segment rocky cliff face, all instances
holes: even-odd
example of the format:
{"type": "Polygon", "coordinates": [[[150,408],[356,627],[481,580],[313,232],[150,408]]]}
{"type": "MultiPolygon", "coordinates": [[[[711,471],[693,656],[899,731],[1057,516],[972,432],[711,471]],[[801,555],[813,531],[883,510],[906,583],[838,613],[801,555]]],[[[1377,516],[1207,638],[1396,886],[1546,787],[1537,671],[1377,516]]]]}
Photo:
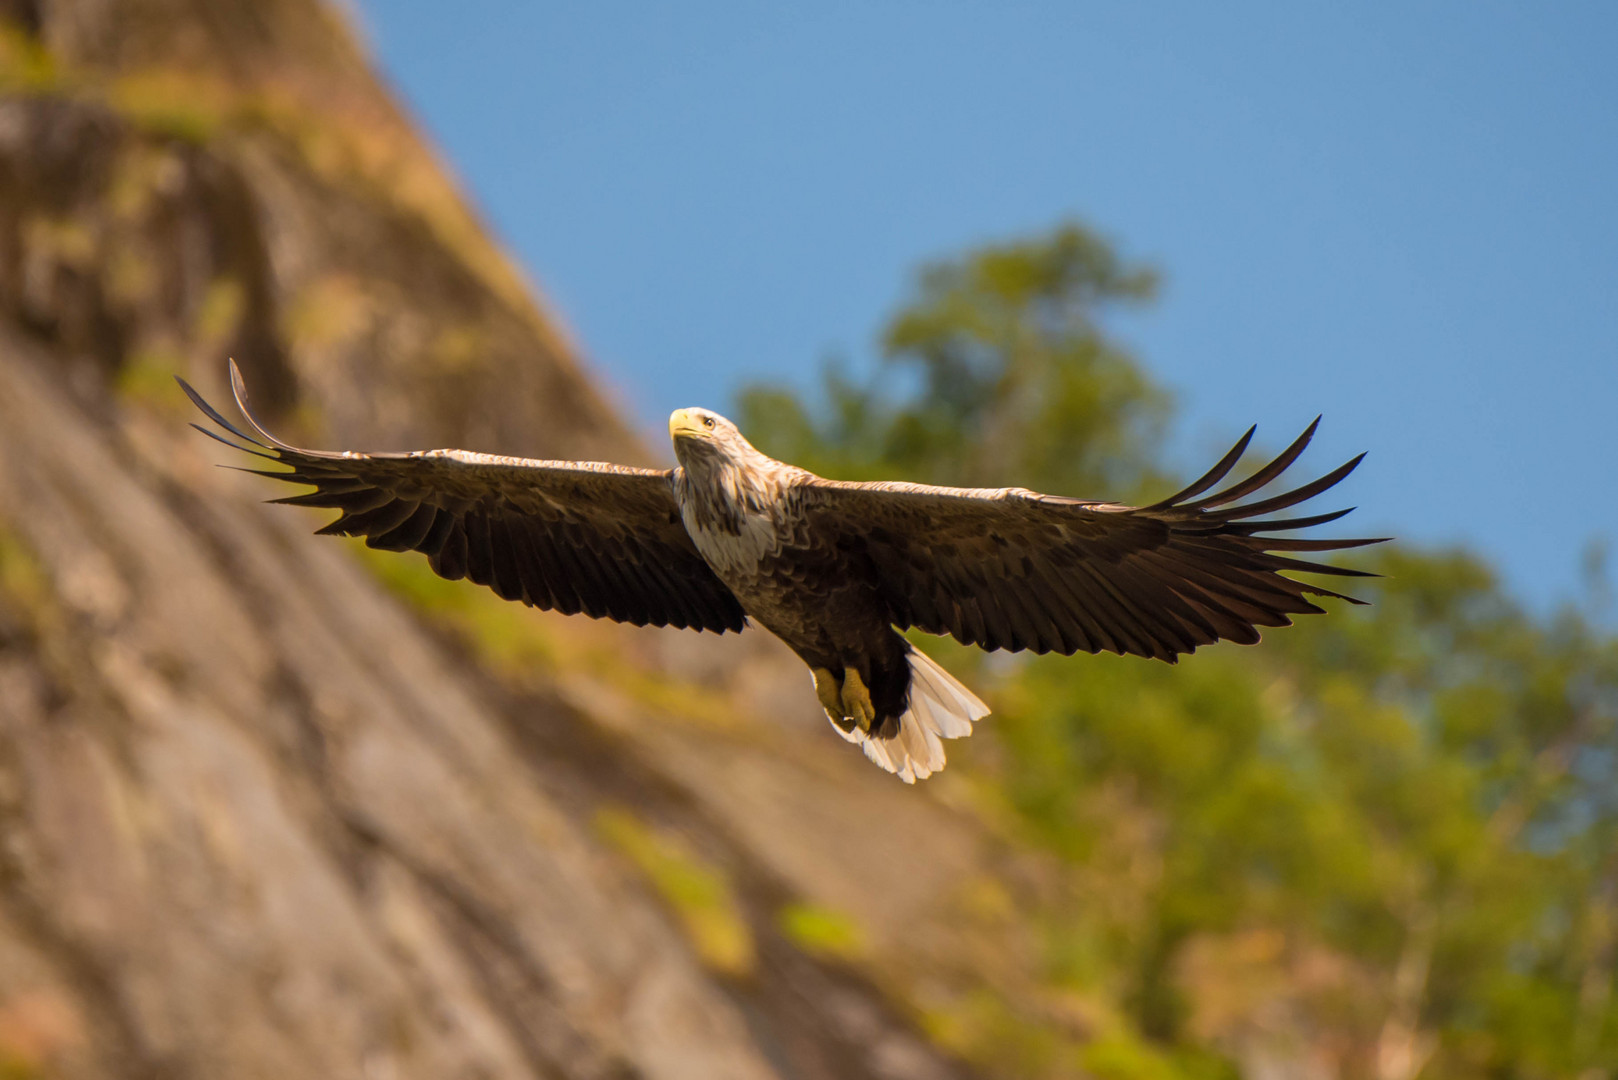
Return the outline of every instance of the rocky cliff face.
{"type": "Polygon", "coordinates": [[[0,1075],[83,1077],[939,1077],[962,1073],[921,1035],[909,1006],[921,979],[947,990],[952,962],[942,958],[952,904],[985,856],[971,819],[948,808],[949,783],[918,793],[873,770],[817,725],[806,678],[767,643],[635,632],[548,617],[489,599],[309,533],[320,518],[262,505],[267,481],[211,467],[229,454],[189,431],[173,373],[220,397],[224,356],[237,357],[265,410],[290,434],[315,445],[459,446],[532,455],[638,460],[646,456],[373,76],[339,20],[309,0],[7,0],[0,2],[0,1075]]]}

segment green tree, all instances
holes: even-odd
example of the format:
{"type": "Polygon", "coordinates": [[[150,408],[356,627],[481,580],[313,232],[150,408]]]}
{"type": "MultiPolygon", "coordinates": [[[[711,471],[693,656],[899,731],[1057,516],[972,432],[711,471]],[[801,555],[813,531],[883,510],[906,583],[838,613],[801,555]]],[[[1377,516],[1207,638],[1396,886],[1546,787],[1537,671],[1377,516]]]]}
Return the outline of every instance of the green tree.
{"type": "Polygon", "coordinates": [[[1072,495],[1137,487],[1168,408],[1168,396],[1126,351],[1107,337],[1100,322],[1111,308],[1148,302],[1155,294],[1158,278],[1151,269],[1125,262],[1101,239],[1077,225],[1065,225],[1046,238],[986,248],[967,259],[932,265],[921,274],[919,295],[894,318],[882,336],[883,367],[871,383],[856,383],[834,365],[824,373],[823,399],[812,413],[790,389],[753,386],[741,395],[743,429],[760,433],[761,450],[846,478],[891,475],[940,483],[999,486],[1013,483],[1072,495]],[[902,398],[881,392],[895,380],[916,389],[902,398]]]}
{"type": "MultiPolygon", "coordinates": [[[[1035,1000],[1002,1002],[1023,1020],[993,1024],[968,1051],[992,1071],[1007,1060],[1055,1077],[1077,1068],[1112,1077],[1192,1076],[1284,1051],[1287,1036],[1262,1016],[1285,1015],[1292,1034],[1335,1056],[1341,1076],[1398,1078],[1611,1076],[1618,1067],[1618,1015],[1613,994],[1618,918],[1618,642],[1571,611],[1548,621],[1523,612],[1475,555],[1398,548],[1356,561],[1387,575],[1367,589],[1374,605],[1307,619],[1251,650],[1222,644],[1172,667],[1131,658],[1045,657],[999,666],[990,752],[969,755],[985,803],[1014,839],[1054,857],[1064,884],[1024,899],[1046,945],[1044,992],[1079,995],[1117,1009],[1126,1024],[1064,1054],[1035,1000]]],[[[1109,496],[1160,483],[1151,451],[1168,412],[1167,396],[1103,330],[1109,308],[1150,299],[1156,278],[1071,224],[1044,238],[987,248],[930,268],[883,335],[884,371],[862,385],[831,369],[814,411],[780,387],[747,390],[740,413],[766,449],[839,477],[887,476],[1109,496]]]]}

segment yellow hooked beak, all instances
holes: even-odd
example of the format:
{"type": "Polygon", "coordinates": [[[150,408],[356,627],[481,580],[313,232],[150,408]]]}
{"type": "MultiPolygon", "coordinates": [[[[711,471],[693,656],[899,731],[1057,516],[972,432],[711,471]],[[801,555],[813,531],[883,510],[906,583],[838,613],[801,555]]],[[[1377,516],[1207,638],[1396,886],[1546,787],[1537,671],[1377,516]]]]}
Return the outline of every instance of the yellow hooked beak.
{"type": "Polygon", "coordinates": [[[699,417],[687,409],[674,410],[669,419],[669,433],[672,440],[684,437],[693,437],[704,438],[709,436],[710,432],[699,417]]]}

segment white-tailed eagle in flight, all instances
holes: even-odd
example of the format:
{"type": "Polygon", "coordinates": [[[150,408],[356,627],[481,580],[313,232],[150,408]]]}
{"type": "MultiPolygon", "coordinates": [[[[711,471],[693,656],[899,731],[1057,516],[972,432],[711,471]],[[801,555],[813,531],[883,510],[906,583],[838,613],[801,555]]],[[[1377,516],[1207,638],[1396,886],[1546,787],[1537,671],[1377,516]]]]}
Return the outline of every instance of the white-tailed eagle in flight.
{"type": "Polygon", "coordinates": [[[678,467],[655,471],[603,463],[530,460],[447,449],[399,453],[324,452],[295,448],[271,436],[250,414],[240,372],[230,364],[235,400],[256,437],[229,423],[181,379],[181,387],[209,418],[248,447],[193,425],[232,446],[290,467],[257,472],[315,490],[274,501],[341,511],[320,533],[361,536],[372,549],[424,552],[437,575],[486,585],[505,600],[627,623],[738,632],[751,620],[779,636],[810,667],[817,695],[835,729],[886,770],[911,783],[944,767],[942,739],[966,736],[989,709],[979,698],[899,634],[911,627],[991,650],[1130,654],[1170,661],[1216,640],[1257,643],[1260,628],[1290,625],[1292,615],[1322,612],[1309,597],[1353,599],[1284,574],[1370,575],[1280,553],[1333,551],[1379,541],[1269,535],[1332,522],[1348,510],[1284,519],[1266,517],[1324,492],[1353,471],[1361,457],[1287,493],[1236,505],[1280,476],[1305,449],[1319,421],[1258,472],[1209,496],[1244,454],[1252,429],[1199,480],[1168,498],[1142,508],[1038,493],[1023,488],[967,489],[892,482],[852,483],[825,479],[757,451],[730,421],[704,408],[680,409],[668,421],[678,467]]]}

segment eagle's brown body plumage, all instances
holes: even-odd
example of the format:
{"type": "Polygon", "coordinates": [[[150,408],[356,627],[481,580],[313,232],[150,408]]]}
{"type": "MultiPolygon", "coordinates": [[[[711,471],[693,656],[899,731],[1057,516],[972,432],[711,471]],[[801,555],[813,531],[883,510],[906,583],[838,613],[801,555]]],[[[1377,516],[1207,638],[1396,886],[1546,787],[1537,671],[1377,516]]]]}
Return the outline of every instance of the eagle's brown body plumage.
{"type": "Polygon", "coordinates": [[[943,767],[942,739],[966,734],[988,708],[898,633],[912,627],[990,649],[1127,653],[1169,661],[1219,639],[1256,643],[1260,627],[1288,625],[1295,614],[1320,612],[1310,596],[1350,597],[1287,577],[1282,571],[1358,576],[1364,573],[1279,553],[1337,550],[1378,542],[1267,535],[1326,523],[1348,511],[1282,520],[1266,519],[1333,486],[1358,464],[1359,458],[1291,492],[1235,506],[1280,476],[1307,446],[1315,424],[1281,455],[1246,479],[1209,496],[1245,452],[1252,430],[1199,481],[1158,504],[1134,507],[1007,489],[960,489],[901,483],[847,483],[827,480],[759,453],[727,420],[703,409],[679,410],[669,424],[680,467],[658,471],[587,462],[537,461],[443,450],[388,454],[310,452],[281,443],[252,419],[234,363],[232,389],[257,438],[230,424],[182,381],[189,396],[216,424],[252,445],[237,447],[291,467],[263,474],[315,488],[279,501],[342,511],[322,532],[364,536],[372,548],[424,551],[437,574],[486,585],[507,600],[637,624],[739,632],[749,618],[779,636],[809,665],[830,720],[874,760],[909,781],[943,767]]]}
{"type": "MultiPolygon", "coordinates": [[[[820,479],[807,471],[768,458],[737,436],[730,446],[717,439],[676,441],[680,464],[671,477],[683,522],[699,553],[742,604],[749,617],[782,639],[814,670],[826,670],[841,685],[850,666],[857,668],[873,702],[877,719],[870,734],[890,738],[897,733],[909,692],[908,643],[894,630],[886,601],[868,559],[857,547],[827,542],[813,530],[813,519],[804,512],[807,495],[820,479]]],[[[845,717],[834,717],[843,730],[848,731],[845,717]]]]}

